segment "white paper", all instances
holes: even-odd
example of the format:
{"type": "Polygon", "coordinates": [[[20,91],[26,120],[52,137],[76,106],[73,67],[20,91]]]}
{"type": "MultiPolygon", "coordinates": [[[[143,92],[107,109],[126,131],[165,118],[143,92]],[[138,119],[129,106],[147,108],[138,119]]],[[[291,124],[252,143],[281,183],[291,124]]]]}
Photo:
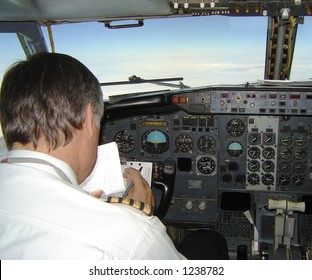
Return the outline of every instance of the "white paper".
{"type": "Polygon", "coordinates": [[[103,193],[102,198],[112,195],[117,196],[122,196],[126,189],[126,179],[122,175],[125,168],[132,167],[138,170],[142,166],[141,174],[150,186],[152,179],[152,162],[143,162],[129,161],[121,160],[119,154],[118,147],[116,142],[111,142],[106,144],[98,146],[98,156],[96,164],[94,169],[90,175],[85,180],[80,186],[85,190],[89,192],[99,190],[103,190],[104,194],[103,193]]]}
{"type": "Polygon", "coordinates": [[[93,171],[89,176],[80,186],[87,191],[90,192],[100,189],[104,191],[105,195],[109,195],[126,191],[125,190],[125,183],[123,178],[122,173],[118,148],[116,142],[113,142],[98,146],[98,156],[97,161],[95,167],[93,171]]]}

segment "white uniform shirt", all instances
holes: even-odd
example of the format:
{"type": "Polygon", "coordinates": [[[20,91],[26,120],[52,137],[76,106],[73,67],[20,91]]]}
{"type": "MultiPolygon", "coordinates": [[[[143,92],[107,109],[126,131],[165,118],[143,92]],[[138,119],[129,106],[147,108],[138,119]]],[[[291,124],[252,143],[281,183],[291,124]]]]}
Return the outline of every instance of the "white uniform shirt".
{"type": "Polygon", "coordinates": [[[44,160],[48,162],[62,170],[71,183],[64,181],[50,165],[36,163],[0,163],[0,259],[183,259],[184,257],[175,249],[174,245],[166,232],[166,228],[157,217],[149,217],[140,211],[130,206],[119,204],[110,204],[93,197],[80,190],[78,186],[76,176],[71,167],[64,162],[45,154],[36,152],[17,150],[9,152],[8,158],[34,158],[44,160]]]}

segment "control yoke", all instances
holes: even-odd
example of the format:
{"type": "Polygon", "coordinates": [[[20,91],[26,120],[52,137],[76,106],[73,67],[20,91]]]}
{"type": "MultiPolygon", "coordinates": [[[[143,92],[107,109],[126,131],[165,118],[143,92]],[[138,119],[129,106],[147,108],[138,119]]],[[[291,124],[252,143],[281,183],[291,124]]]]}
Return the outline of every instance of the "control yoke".
{"type": "Polygon", "coordinates": [[[152,187],[161,191],[161,197],[160,202],[158,206],[155,210],[154,215],[161,219],[165,216],[170,205],[170,204],[172,197],[174,186],[175,176],[176,166],[174,161],[168,159],[164,161],[163,176],[163,180],[162,182],[158,181],[152,183],[152,187]]]}

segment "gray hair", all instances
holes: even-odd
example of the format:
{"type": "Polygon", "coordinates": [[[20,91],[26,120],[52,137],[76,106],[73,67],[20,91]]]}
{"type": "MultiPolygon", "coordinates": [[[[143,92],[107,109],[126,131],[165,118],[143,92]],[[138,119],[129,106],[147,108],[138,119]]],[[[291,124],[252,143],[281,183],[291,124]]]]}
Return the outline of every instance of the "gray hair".
{"type": "Polygon", "coordinates": [[[3,79],[0,95],[0,119],[3,133],[7,146],[10,147],[14,142],[18,142],[22,144],[32,143],[35,148],[37,147],[39,138],[44,137],[50,148],[54,149],[59,146],[67,144],[73,139],[73,129],[81,129],[85,115],[87,105],[91,103],[93,110],[96,124],[99,128],[104,111],[103,95],[99,81],[88,68],[76,59],[70,56],[64,54],[50,53],[41,53],[31,56],[28,60],[19,62],[12,66],[6,73],[3,79]],[[61,143],[62,138],[60,133],[64,133],[65,143],[61,143]]]}

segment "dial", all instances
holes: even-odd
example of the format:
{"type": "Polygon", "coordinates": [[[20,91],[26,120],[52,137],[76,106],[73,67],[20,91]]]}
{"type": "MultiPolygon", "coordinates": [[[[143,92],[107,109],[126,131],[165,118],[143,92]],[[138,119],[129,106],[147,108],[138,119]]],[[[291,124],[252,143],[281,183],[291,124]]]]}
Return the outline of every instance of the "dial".
{"type": "Polygon", "coordinates": [[[229,183],[232,181],[232,175],[228,173],[224,173],[223,175],[222,173],[221,180],[222,182],[229,183]]]}
{"type": "Polygon", "coordinates": [[[212,137],[205,135],[203,135],[198,139],[197,144],[199,150],[206,153],[210,152],[215,149],[215,141],[212,137]]]}
{"type": "Polygon", "coordinates": [[[248,169],[252,172],[258,172],[260,169],[260,163],[256,160],[252,160],[248,162],[248,169]]]}
{"type": "Polygon", "coordinates": [[[243,121],[240,119],[238,119],[234,118],[236,119],[232,119],[227,123],[226,128],[226,130],[231,136],[236,137],[240,136],[244,133],[245,129],[245,125],[243,121]]]}
{"type": "Polygon", "coordinates": [[[282,161],[279,165],[279,170],[282,172],[286,172],[284,173],[290,172],[291,168],[290,162],[289,164],[287,161],[282,161]]]}
{"type": "Polygon", "coordinates": [[[203,156],[197,162],[197,169],[198,169],[200,173],[205,174],[205,175],[213,173],[216,167],[216,162],[211,157],[203,156]]]}
{"type": "Polygon", "coordinates": [[[295,172],[300,173],[304,172],[305,168],[305,164],[302,162],[296,162],[293,166],[293,168],[295,172]]]}
{"type": "Polygon", "coordinates": [[[235,182],[240,183],[240,184],[245,183],[246,179],[245,175],[241,173],[240,173],[236,175],[235,178],[235,182]]]}
{"type": "Polygon", "coordinates": [[[257,147],[251,147],[248,151],[248,156],[253,159],[259,158],[261,153],[259,148],[257,147]]]}
{"type": "Polygon", "coordinates": [[[283,186],[285,186],[289,184],[290,182],[290,177],[287,175],[281,175],[279,178],[279,184],[283,186]]]}
{"type": "Polygon", "coordinates": [[[118,147],[118,150],[123,153],[128,153],[132,151],[135,147],[136,142],[134,137],[132,133],[127,130],[122,130],[124,131],[120,131],[115,135],[114,140],[116,143],[118,147]]]}
{"type": "Polygon", "coordinates": [[[263,157],[267,159],[271,159],[274,158],[275,154],[275,150],[274,149],[270,147],[267,147],[263,149],[262,153],[263,157]]]}
{"type": "Polygon", "coordinates": [[[239,169],[239,164],[237,162],[233,161],[232,161],[228,163],[228,167],[227,165],[229,171],[232,172],[237,172],[239,169]]]}
{"type": "Polygon", "coordinates": [[[281,146],[282,145],[287,146],[291,145],[292,141],[292,137],[291,134],[283,134],[280,139],[281,146]]]}
{"type": "Polygon", "coordinates": [[[141,142],[142,148],[143,150],[152,154],[160,154],[166,152],[169,148],[169,138],[167,134],[160,130],[156,129],[151,129],[142,134],[141,138],[141,142]]]}
{"type": "Polygon", "coordinates": [[[228,145],[227,150],[229,154],[230,155],[236,157],[240,156],[243,152],[243,148],[241,144],[238,142],[233,142],[228,145]]]}
{"type": "Polygon", "coordinates": [[[295,150],[294,153],[294,158],[298,160],[301,160],[305,158],[306,156],[306,152],[303,148],[299,148],[295,150]]]}
{"type": "Polygon", "coordinates": [[[296,137],[295,135],[294,142],[296,146],[303,146],[307,143],[307,139],[305,135],[297,135],[296,137]]]}
{"type": "Polygon", "coordinates": [[[280,155],[282,159],[290,159],[292,157],[292,153],[291,149],[287,148],[283,148],[282,150],[281,148],[280,155]]]}
{"type": "Polygon", "coordinates": [[[187,152],[191,150],[193,146],[193,141],[191,137],[187,134],[181,134],[176,138],[175,142],[177,149],[182,152],[187,152]]]}
{"type": "Polygon", "coordinates": [[[261,179],[263,184],[266,185],[272,185],[274,182],[274,176],[271,174],[265,174],[261,177],[263,178],[261,179]]]}
{"type": "Polygon", "coordinates": [[[276,142],[276,138],[275,133],[264,133],[263,136],[263,144],[266,145],[274,145],[276,142]]]}
{"type": "Polygon", "coordinates": [[[247,179],[249,184],[252,185],[259,185],[260,181],[260,177],[259,175],[255,173],[252,173],[248,175],[247,179]]]}
{"type": "Polygon", "coordinates": [[[259,133],[250,133],[248,137],[248,144],[253,145],[257,145],[261,144],[261,134],[259,133]]]}
{"type": "Polygon", "coordinates": [[[266,172],[273,172],[275,168],[275,165],[273,161],[267,160],[263,162],[262,165],[262,169],[266,172]]]}
{"type": "Polygon", "coordinates": [[[297,186],[303,185],[305,180],[303,176],[302,175],[298,175],[294,177],[293,179],[293,183],[296,187],[297,186]]]}

